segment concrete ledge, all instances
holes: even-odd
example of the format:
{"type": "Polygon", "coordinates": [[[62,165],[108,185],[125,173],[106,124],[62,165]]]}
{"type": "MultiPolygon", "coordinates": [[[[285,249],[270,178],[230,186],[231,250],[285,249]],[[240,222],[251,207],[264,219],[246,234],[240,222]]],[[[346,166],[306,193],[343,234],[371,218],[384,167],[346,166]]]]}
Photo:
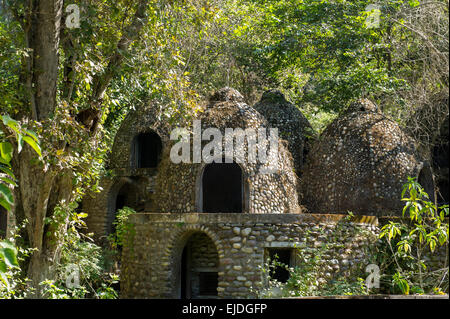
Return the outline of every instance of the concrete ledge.
{"type": "Polygon", "coordinates": [[[355,224],[378,226],[378,219],[374,216],[359,216],[349,217],[348,215],[328,214],[258,214],[210,213],[212,214],[204,213],[137,213],[130,216],[130,221],[137,224],[154,223],[167,223],[208,224],[224,223],[248,224],[266,223],[271,224],[291,224],[312,223],[316,224],[323,223],[336,223],[349,221],[355,224]]]}

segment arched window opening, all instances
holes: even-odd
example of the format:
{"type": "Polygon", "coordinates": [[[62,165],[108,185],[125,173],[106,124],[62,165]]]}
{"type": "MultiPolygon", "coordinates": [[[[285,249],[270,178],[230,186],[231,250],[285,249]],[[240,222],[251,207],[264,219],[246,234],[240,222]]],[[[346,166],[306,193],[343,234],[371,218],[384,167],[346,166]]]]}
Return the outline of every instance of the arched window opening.
{"type": "Polygon", "coordinates": [[[239,165],[233,162],[234,163],[212,163],[205,166],[202,178],[202,211],[209,213],[241,213],[243,210],[243,181],[242,170],[239,165]]]}
{"type": "Polygon", "coordinates": [[[161,156],[162,144],[161,139],[157,133],[151,131],[149,132],[139,134],[134,140],[133,157],[132,163],[135,168],[156,168],[161,156]]]}
{"type": "Polygon", "coordinates": [[[192,234],[189,238],[183,250],[182,254],[180,272],[180,296],[182,299],[211,298],[216,298],[218,294],[217,290],[218,284],[218,273],[219,259],[217,250],[213,241],[205,234],[201,232],[192,234]]]}

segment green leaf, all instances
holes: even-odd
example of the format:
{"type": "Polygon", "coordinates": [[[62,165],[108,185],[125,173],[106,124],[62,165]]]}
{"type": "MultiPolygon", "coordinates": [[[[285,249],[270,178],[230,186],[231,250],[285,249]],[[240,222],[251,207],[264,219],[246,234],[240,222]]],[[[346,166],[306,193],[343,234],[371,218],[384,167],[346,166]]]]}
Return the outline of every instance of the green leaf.
{"type": "Polygon", "coordinates": [[[0,148],[1,156],[5,161],[10,162],[12,158],[13,149],[12,145],[8,142],[4,142],[0,143],[0,148]]]}
{"type": "Polygon", "coordinates": [[[19,265],[17,259],[17,249],[11,244],[7,242],[0,242],[0,247],[3,246],[5,247],[1,248],[0,249],[0,259],[2,256],[4,261],[6,265],[7,266],[13,268],[19,267],[19,265]]]}
{"type": "Polygon", "coordinates": [[[0,176],[0,180],[1,180],[16,187],[17,187],[17,183],[13,180],[8,177],[4,177],[0,176]]]}
{"type": "Polygon", "coordinates": [[[36,141],[34,142],[39,142],[38,136],[37,136],[35,132],[31,130],[25,129],[25,132],[31,137],[36,141]]]}
{"type": "Polygon", "coordinates": [[[4,125],[9,127],[14,130],[17,134],[20,134],[19,126],[18,122],[14,120],[8,115],[3,115],[2,117],[1,115],[4,125]]]}
{"type": "Polygon", "coordinates": [[[433,253],[436,247],[436,241],[432,239],[429,244],[430,245],[430,249],[433,253]]]}
{"type": "Polygon", "coordinates": [[[12,210],[11,209],[11,205],[2,197],[0,197],[0,205],[6,209],[8,211],[12,210]]]}
{"type": "Polygon", "coordinates": [[[8,166],[10,165],[9,161],[7,161],[0,156],[0,163],[8,166]]]}
{"type": "Polygon", "coordinates": [[[40,147],[33,138],[31,138],[28,136],[24,136],[23,139],[26,142],[32,147],[39,156],[40,157],[42,157],[41,149],[40,147]]]}
{"type": "Polygon", "coordinates": [[[3,184],[0,183],[0,197],[3,197],[9,204],[13,204],[13,197],[10,189],[3,184]]]}
{"type": "Polygon", "coordinates": [[[8,177],[15,179],[14,173],[12,172],[10,168],[2,165],[0,165],[0,171],[2,171],[8,175],[10,176],[8,177]]]}
{"type": "Polygon", "coordinates": [[[410,6],[412,7],[416,7],[420,5],[420,1],[416,0],[410,0],[408,1],[410,6]]]}

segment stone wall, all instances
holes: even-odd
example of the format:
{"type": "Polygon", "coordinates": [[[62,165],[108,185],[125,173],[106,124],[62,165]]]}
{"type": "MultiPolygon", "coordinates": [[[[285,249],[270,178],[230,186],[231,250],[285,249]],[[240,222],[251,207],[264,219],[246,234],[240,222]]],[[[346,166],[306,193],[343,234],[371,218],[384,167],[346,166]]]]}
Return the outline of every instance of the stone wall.
{"type": "Polygon", "coordinates": [[[82,206],[82,210],[88,214],[86,221],[89,232],[94,234],[94,238],[98,243],[103,243],[106,237],[110,233],[112,224],[116,216],[117,209],[116,204],[117,196],[122,189],[126,190],[128,194],[125,205],[132,208],[137,211],[152,211],[156,169],[150,168],[125,168],[121,169],[115,169],[111,170],[111,176],[106,176],[101,179],[99,185],[102,190],[99,192],[89,192],[83,199],[82,206]]]}
{"type": "Polygon", "coordinates": [[[344,275],[349,278],[356,275],[361,268],[367,266],[370,260],[370,250],[377,241],[377,218],[360,216],[349,220],[347,216],[341,215],[289,214],[185,214],[136,214],[131,217],[134,230],[129,236],[129,242],[123,247],[121,291],[123,298],[179,298],[181,289],[181,265],[183,249],[193,234],[206,234],[214,244],[218,255],[218,281],[217,294],[219,298],[246,298],[254,296],[254,290],[263,286],[265,281],[261,268],[264,263],[264,257],[269,248],[282,248],[301,249],[307,252],[313,252],[315,248],[322,247],[326,249],[323,255],[324,271],[321,281],[325,283],[337,275],[344,275]]]}

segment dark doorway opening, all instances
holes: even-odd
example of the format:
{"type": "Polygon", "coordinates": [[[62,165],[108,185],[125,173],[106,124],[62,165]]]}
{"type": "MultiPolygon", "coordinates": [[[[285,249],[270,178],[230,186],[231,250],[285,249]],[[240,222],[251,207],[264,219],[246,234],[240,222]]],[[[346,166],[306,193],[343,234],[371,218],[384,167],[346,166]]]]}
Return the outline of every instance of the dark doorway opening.
{"type": "Polygon", "coordinates": [[[243,190],[242,171],[239,165],[235,163],[210,163],[204,169],[202,180],[202,211],[209,213],[241,213],[243,210],[243,190]]]}
{"type": "Polygon", "coordinates": [[[217,296],[218,278],[218,272],[200,272],[199,275],[199,295],[206,296],[217,296]]]}
{"type": "Polygon", "coordinates": [[[206,234],[198,232],[193,234],[188,240],[182,252],[180,270],[180,298],[184,299],[211,298],[217,298],[219,257],[214,243],[206,234]]]}
{"type": "Polygon", "coordinates": [[[139,134],[135,139],[134,144],[134,166],[137,168],[156,168],[159,162],[161,154],[162,146],[161,139],[157,133],[150,131],[152,132],[143,133],[139,134]]]}
{"type": "Polygon", "coordinates": [[[290,249],[273,248],[268,250],[268,253],[270,262],[276,261],[277,265],[271,270],[270,275],[271,279],[274,279],[282,283],[286,283],[289,278],[289,271],[285,268],[293,266],[291,262],[292,250],[290,249]],[[278,263],[281,264],[282,265],[278,265],[278,263]]]}
{"type": "MultiPolygon", "coordinates": [[[[187,299],[188,283],[188,270],[189,266],[187,263],[188,259],[187,258],[187,250],[188,252],[187,245],[186,245],[183,250],[182,254],[181,267],[181,286],[180,284],[181,289],[181,293],[180,298],[183,299],[187,299]]],[[[189,289],[190,291],[190,286],[189,289]]]]}
{"type": "Polygon", "coordinates": [[[115,233],[116,229],[115,221],[116,221],[118,210],[128,207],[138,211],[138,194],[136,186],[134,185],[134,181],[129,182],[125,182],[119,189],[116,194],[114,191],[111,195],[110,204],[110,210],[108,218],[108,234],[115,233]]]}

